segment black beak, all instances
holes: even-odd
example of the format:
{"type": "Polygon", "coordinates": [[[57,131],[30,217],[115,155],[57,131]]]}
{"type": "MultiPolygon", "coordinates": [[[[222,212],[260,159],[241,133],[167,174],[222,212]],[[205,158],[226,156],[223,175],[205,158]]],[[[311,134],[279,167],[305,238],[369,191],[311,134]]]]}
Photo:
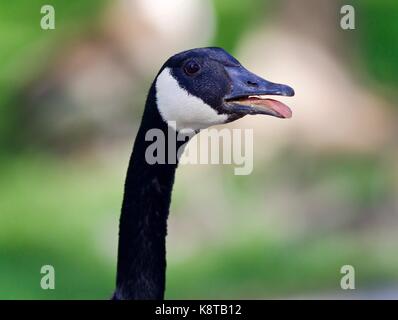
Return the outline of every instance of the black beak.
{"type": "Polygon", "coordinates": [[[273,95],[284,96],[294,96],[295,92],[290,86],[270,82],[252,73],[240,65],[239,67],[224,67],[231,81],[231,92],[224,97],[224,107],[227,112],[244,115],[249,114],[265,114],[283,118],[291,118],[291,112],[289,108],[280,102],[263,96],[273,95]]]}

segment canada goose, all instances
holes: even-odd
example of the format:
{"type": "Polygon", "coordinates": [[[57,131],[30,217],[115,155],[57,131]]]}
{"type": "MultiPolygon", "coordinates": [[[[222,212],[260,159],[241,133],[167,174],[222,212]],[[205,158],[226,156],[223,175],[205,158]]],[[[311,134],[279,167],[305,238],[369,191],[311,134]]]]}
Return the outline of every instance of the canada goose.
{"type": "MultiPolygon", "coordinates": [[[[178,163],[150,164],[146,160],[145,151],[152,142],[144,138],[149,129],[161,129],[167,137],[170,123],[174,123],[173,130],[180,132],[188,129],[196,132],[213,125],[228,123],[246,115],[263,114],[283,118],[291,118],[291,111],[285,104],[268,98],[264,95],[294,96],[294,90],[288,86],[269,82],[248,71],[233,57],[221,48],[199,48],[178,53],[167,60],[160,70],[150,88],[139,130],[137,134],[126,177],[123,203],[120,217],[116,288],[112,299],[164,299],[166,262],[165,242],[167,231],[167,221],[175,173],[178,163]]],[[[175,141],[177,147],[182,145],[185,141],[175,141]]],[[[166,137],[165,144],[169,143],[166,137]]]]}

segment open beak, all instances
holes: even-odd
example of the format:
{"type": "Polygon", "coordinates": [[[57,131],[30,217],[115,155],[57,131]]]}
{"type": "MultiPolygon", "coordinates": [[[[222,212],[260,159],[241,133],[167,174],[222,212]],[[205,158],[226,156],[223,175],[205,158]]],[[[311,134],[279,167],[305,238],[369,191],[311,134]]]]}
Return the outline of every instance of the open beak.
{"type": "Polygon", "coordinates": [[[280,118],[289,118],[292,116],[292,112],[290,108],[281,102],[268,97],[271,95],[288,96],[294,96],[294,91],[290,86],[270,82],[252,73],[241,66],[238,67],[225,67],[226,70],[232,82],[231,92],[224,97],[223,107],[226,112],[238,116],[261,114],[274,116],[280,118]]]}

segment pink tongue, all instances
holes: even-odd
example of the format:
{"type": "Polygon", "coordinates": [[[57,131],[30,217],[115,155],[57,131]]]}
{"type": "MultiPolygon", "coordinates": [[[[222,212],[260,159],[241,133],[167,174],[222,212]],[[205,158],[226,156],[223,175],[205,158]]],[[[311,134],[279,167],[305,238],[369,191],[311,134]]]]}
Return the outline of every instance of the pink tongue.
{"type": "Polygon", "coordinates": [[[292,112],[290,108],[286,105],[279,101],[271,99],[267,99],[263,100],[269,108],[281,115],[284,118],[291,118],[292,116],[292,112]]]}

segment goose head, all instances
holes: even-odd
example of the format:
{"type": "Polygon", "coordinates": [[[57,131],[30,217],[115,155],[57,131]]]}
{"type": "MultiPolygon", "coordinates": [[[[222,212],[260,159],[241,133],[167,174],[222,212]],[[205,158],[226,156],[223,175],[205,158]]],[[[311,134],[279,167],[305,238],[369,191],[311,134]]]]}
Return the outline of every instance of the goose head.
{"type": "Polygon", "coordinates": [[[291,109],[281,102],[270,98],[269,96],[294,96],[294,90],[289,86],[268,81],[247,70],[232,56],[221,48],[199,48],[178,53],[167,60],[156,77],[155,82],[157,107],[162,119],[178,131],[189,130],[197,131],[214,125],[227,123],[249,115],[262,114],[282,118],[290,118],[292,114],[291,109]]]}

